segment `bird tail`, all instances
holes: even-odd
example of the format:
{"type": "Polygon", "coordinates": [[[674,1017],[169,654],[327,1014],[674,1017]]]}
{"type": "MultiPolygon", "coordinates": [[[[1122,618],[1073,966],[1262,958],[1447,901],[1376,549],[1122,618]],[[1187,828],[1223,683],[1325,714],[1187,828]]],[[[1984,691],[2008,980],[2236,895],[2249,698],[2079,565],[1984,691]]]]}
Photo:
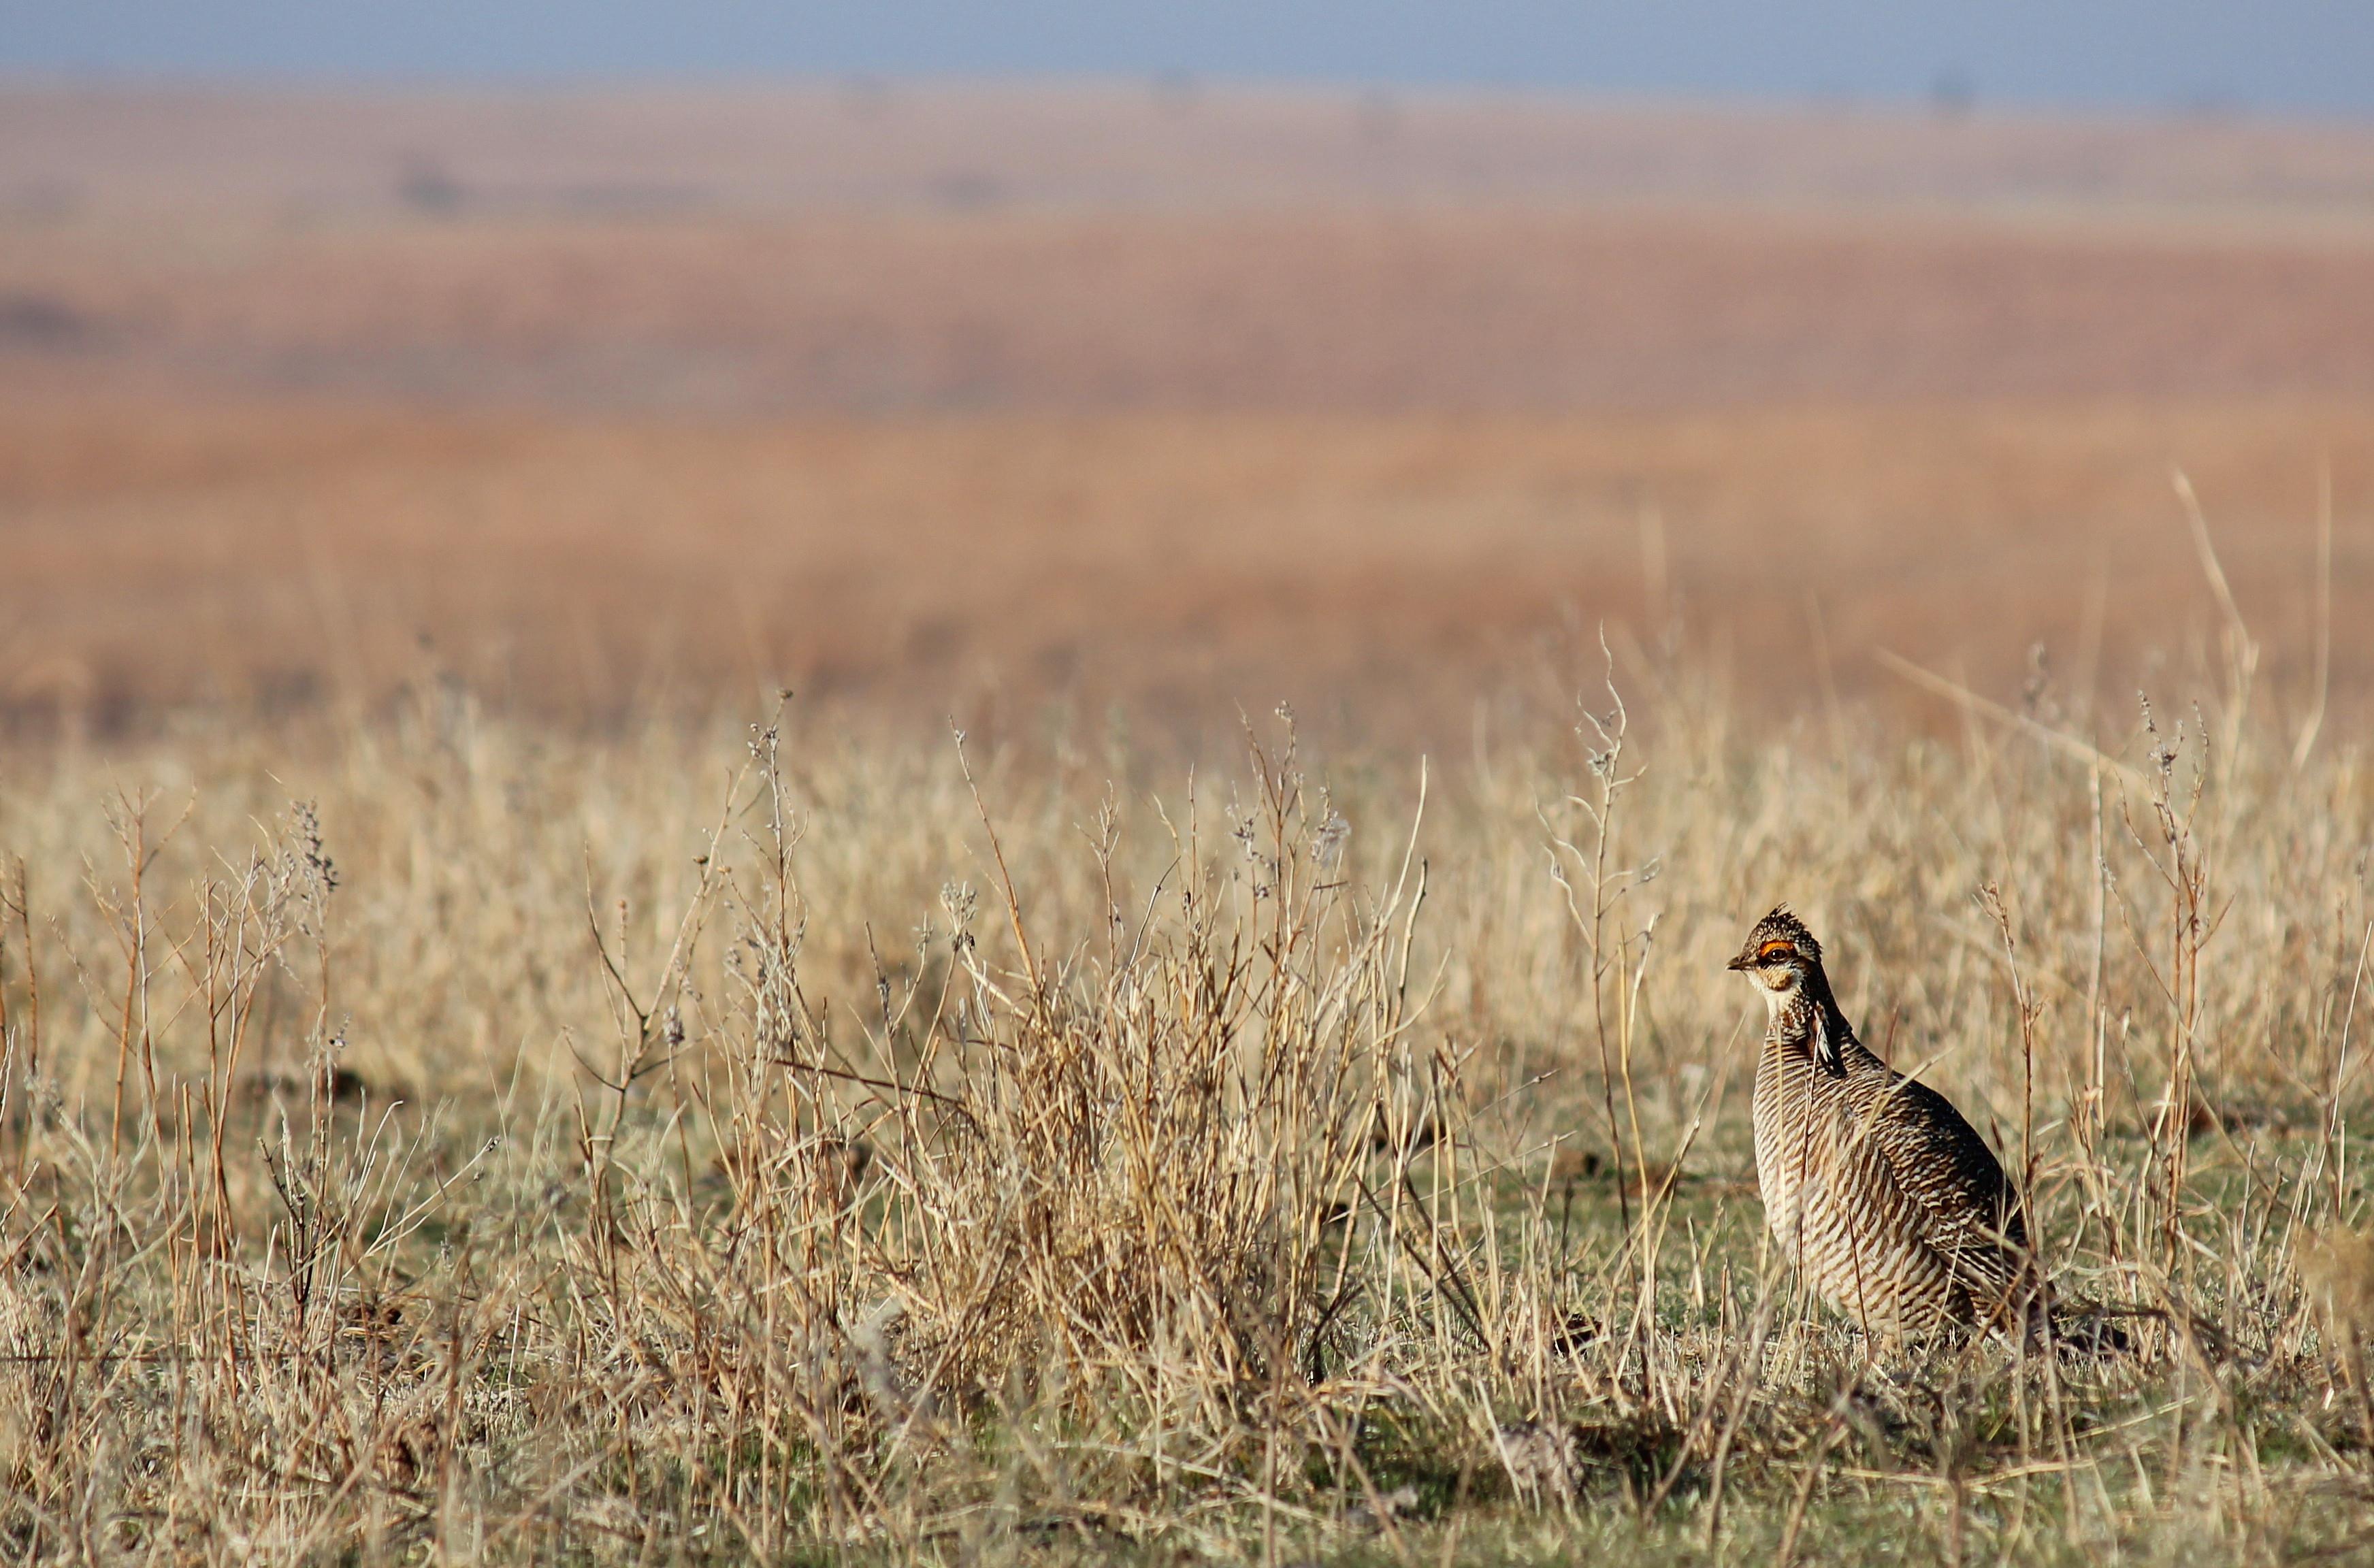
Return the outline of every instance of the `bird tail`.
{"type": "Polygon", "coordinates": [[[2062,1354],[2094,1360],[2129,1356],[2134,1352],[2134,1344],[2112,1311],[2093,1304],[2072,1303],[2059,1305],[2048,1315],[2048,1332],[2051,1345],[2062,1354]]]}
{"type": "Polygon", "coordinates": [[[1997,1327],[2035,1352],[2050,1348],[2061,1355],[2092,1359],[2132,1355],[2134,1343],[2117,1319],[2131,1314],[2093,1303],[2060,1300],[2031,1270],[2023,1270],[2018,1284],[2004,1296],[1995,1320],[1997,1327]]]}

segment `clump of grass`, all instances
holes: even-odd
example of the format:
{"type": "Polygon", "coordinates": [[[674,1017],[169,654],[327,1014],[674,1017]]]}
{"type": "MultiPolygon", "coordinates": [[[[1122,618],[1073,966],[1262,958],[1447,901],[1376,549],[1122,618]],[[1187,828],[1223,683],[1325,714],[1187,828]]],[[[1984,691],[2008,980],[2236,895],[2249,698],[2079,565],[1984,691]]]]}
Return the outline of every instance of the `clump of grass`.
{"type": "Polygon", "coordinates": [[[0,1537],[18,1558],[964,1557],[1000,1551],[1363,1557],[1757,1554],[1785,1562],[1912,1542],[1948,1557],[2163,1552],[2207,1538],[2239,1558],[2353,1547],[2368,1519],[2358,1024],[2374,803],[2359,757],[2249,720],[2239,684],[2184,726],[2083,716],[1972,728],[1951,745],[1839,712],[1822,731],[1748,735],[1685,669],[1639,668],[1648,700],[1612,699],[1451,771],[1355,754],[1313,762],[1284,718],[1178,790],[1133,797],[1024,747],[848,745],[782,715],[733,742],[673,724],[599,742],[513,727],[445,700],[267,755],[253,736],[202,734],[100,771],[65,754],[0,793],[0,833],[17,855],[0,925],[0,1537]],[[1908,1352],[1863,1342],[1803,1299],[1762,1244],[1745,1129],[1754,1019],[1720,968],[1744,923],[1784,896],[1821,928],[1863,1033],[1954,1095],[2026,1176],[2061,1292],[2122,1316],[2133,1354],[2063,1360],[1993,1342],[1908,1352]]]}

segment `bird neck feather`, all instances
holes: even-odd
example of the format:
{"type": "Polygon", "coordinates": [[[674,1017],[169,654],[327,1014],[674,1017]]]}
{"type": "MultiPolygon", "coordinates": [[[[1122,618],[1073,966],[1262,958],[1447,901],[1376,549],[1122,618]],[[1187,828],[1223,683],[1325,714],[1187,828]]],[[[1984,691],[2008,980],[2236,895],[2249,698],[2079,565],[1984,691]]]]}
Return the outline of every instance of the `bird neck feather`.
{"type": "Polygon", "coordinates": [[[1817,1066],[1835,1076],[1844,1074],[1844,1049],[1855,1037],[1820,970],[1815,969],[1794,993],[1774,1010],[1768,1036],[1773,1044],[1804,1048],[1817,1066]]]}

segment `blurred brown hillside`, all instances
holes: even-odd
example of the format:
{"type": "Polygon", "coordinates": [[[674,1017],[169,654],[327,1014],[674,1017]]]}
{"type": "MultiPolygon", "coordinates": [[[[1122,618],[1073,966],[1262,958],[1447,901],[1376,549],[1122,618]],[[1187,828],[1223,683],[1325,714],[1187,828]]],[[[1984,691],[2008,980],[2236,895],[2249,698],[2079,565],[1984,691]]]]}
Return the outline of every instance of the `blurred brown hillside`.
{"type": "Polygon", "coordinates": [[[2062,680],[2117,692],[2210,646],[2213,611],[2168,474],[2192,472],[2280,694],[2305,689],[2321,472],[2333,478],[2334,663],[2344,695],[2374,688],[2374,646],[2361,630],[2374,543],[2374,129],[2213,120],[2080,122],[1836,111],[1719,111],[1475,98],[1232,92],[1182,83],[1000,89],[857,83],[777,91],[357,95],[22,87],[0,94],[0,696],[20,730],[125,728],[190,699],[296,711],[441,669],[519,707],[587,715],[647,696],[738,694],[779,682],[922,718],[970,704],[1126,701],[1187,730],[1283,697],[1358,727],[1463,735],[1479,696],[1569,679],[1575,641],[1604,618],[1645,648],[1675,627],[1783,708],[1878,688],[1877,645],[2016,695],[2040,639],[2062,680]]]}

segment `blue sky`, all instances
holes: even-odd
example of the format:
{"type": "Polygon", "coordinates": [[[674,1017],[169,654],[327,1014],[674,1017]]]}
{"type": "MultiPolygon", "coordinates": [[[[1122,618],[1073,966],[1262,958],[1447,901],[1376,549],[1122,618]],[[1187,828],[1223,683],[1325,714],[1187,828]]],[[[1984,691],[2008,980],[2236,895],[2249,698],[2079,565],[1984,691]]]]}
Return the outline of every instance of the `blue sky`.
{"type": "Polygon", "coordinates": [[[1149,0],[848,0],[839,5],[716,0],[0,0],[0,73],[466,79],[551,79],[929,74],[1009,76],[1186,73],[1220,79],[1513,86],[1650,95],[1916,99],[1957,83],[1983,102],[2118,108],[2218,105],[2287,113],[2374,115],[2374,0],[1211,0],[1161,5],[1149,0]]]}

